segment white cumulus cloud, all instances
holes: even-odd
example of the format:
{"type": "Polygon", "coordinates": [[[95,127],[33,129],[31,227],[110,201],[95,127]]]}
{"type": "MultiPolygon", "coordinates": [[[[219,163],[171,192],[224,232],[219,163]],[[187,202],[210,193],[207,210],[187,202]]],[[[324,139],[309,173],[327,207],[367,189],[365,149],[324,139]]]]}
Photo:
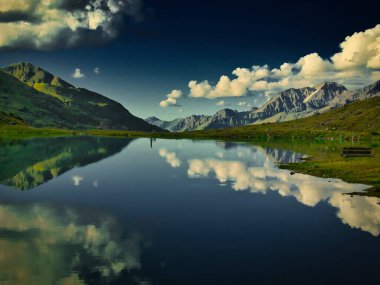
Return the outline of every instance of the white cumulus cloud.
{"type": "Polygon", "coordinates": [[[85,78],[85,74],[82,73],[80,68],[76,68],[74,72],[72,73],[72,77],[78,79],[80,79],[85,78]]]}
{"type": "Polygon", "coordinates": [[[380,25],[378,25],[371,29],[361,32],[354,33],[353,35],[345,38],[345,41],[340,44],[342,51],[336,54],[331,58],[336,68],[341,70],[350,69],[364,68],[373,69],[380,69],[380,25]]]}
{"type": "Polygon", "coordinates": [[[212,84],[207,80],[201,81],[191,80],[188,84],[189,89],[188,96],[195,98],[206,98],[210,99],[228,97],[240,97],[257,92],[264,92],[267,98],[270,93],[290,88],[298,88],[306,86],[311,86],[325,80],[334,81],[344,84],[349,88],[354,87],[358,84],[369,84],[376,80],[380,79],[380,24],[372,28],[349,36],[340,44],[341,51],[333,55],[329,58],[323,58],[317,53],[311,53],[301,57],[297,61],[292,63],[286,62],[275,68],[271,68],[267,65],[259,66],[255,65],[250,68],[243,68],[239,67],[232,71],[233,78],[222,74],[216,84],[212,84]]]}
{"type": "Polygon", "coordinates": [[[175,90],[171,90],[173,91],[167,95],[167,99],[164,100],[160,102],[160,106],[162,107],[177,106],[178,106],[177,102],[177,98],[178,99],[182,96],[182,92],[179,90],[175,90]]]}

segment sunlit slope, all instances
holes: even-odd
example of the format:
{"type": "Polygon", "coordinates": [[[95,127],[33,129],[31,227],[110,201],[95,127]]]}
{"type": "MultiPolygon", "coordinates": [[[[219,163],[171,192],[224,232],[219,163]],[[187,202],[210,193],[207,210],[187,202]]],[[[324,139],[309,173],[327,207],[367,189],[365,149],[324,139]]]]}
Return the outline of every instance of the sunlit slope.
{"type": "Polygon", "coordinates": [[[215,130],[195,132],[196,136],[248,136],[258,134],[275,134],[279,135],[298,134],[314,132],[353,132],[366,133],[375,135],[380,134],[380,97],[373,98],[355,102],[336,109],[331,110],[324,113],[301,119],[278,123],[269,123],[258,125],[254,125],[232,128],[228,128],[221,130],[215,130]]]}
{"type": "Polygon", "coordinates": [[[328,111],[328,112],[316,115],[306,118],[277,124],[279,128],[285,128],[313,130],[345,131],[370,132],[380,131],[380,97],[375,97],[370,99],[354,102],[339,108],[328,111]]]}
{"type": "Polygon", "coordinates": [[[81,88],[77,88],[36,66],[26,63],[18,63],[2,69],[0,72],[0,111],[8,115],[12,113],[17,117],[21,118],[26,124],[36,127],[52,127],[70,129],[92,129],[96,128],[109,129],[136,130],[141,131],[161,130],[157,127],[153,127],[143,120],[133,115],[119,103],[112,100],[100,94],[81,88]]]}
{"type": "Polygon", "coordinates": [[[25,84],[21,82],[14,77],[10,75],[0,71],[0,111],[7,117],[17,117],[22,119],[26,124],[37,127],[49,126],[50,127],[66,127],[76,124],[76,116],[68,117],[65,108],[60,101],[52,97],[37,91],[25,84]]]}

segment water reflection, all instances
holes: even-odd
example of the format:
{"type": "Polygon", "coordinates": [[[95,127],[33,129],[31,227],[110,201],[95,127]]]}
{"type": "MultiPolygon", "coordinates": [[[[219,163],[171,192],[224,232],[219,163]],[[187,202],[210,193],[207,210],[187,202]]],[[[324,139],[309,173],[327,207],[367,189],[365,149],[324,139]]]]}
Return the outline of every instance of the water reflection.
{"type": "MultiPolygon", "coordinates": [[[[192,158],[188,159],[187,175],[191,178],[204,178],[215,177],[221,185],[229,184],[234,191],[248,191],[255,193],[265,194],[269,191],[275,191],[283,197],[292,197],[304,205],[313,207],[323,201],[337,209],[337,215],[342,222],[353,228],[357,228],[370,233],[375,236],[380,235],[380,208],[378,204],[379,199],[371,197],[350,197],[342,194],[364,190],[368,186],[357,184],[350,184],[338,179],[328,179],[299,174],[294,174],[287,170],[277,168],[276,162],[295,162],[305,155],[285,150],[247,146],[240,144],[228,144],[218,143],[219,147],[229,151],[223,153],[219,152],[215,153],[216,158],[192,158]],[[221,159],[228,155],[228,159],[221,159]]],[[[165,151],[167,153],[171,153],[171,156],[179,160],[177,153],[165,151]]]]}
{"type": "Polygon", "coordinates": [[[291,163],[300,162],[301,158],[307,157],[303,154],[287,150],[284,150],[276,148],[265,148],[265,150],[266,154],[273,158],[276,162],[283,163],[291,163]]]}
{"type": "Polygon", "coordinates": [[[81,284],[87,283],[108,284],[123,275],[124,280],[129,280],[129,284],[149,284],[139,275],[141,248],[143,237],[139,232],[131,230],[122,238],[118,223],[114,218],[105,213],[94,214],[91,210],[86,211],[72,208],[63,208],[59,209],[40,204],[30,205],[2,204],[0,208],[0,282],[8,284],[81,284]]]}
{"type": "Polygon", "coordinates": [[[167,163],[171,165],[171,167],[175,168],[181,166],[182,161],[178,159],[175,152],[168,152],[165,148],[161,148],[159,151],[160,156],[165,158],[167,163]]]}
{"type": "MultiPolygon", "coordinates": [[[[215,143],[217,146],[226,150],[234,150],[238,149],[237,156],[241,158],[249,153],[254,153],[260,149],[260,151],[264,150],[266,154],[276,162],[285,163],[290,163],[299,162],[302,158],[307,157],[306,155],[296,152],[284,149],[265,147],[267,148],[250,147],[244,144],[240,143],[228,142],[223,142],[219,141],[215,143]]],[[[219,157],[223,156],[223,152],[218,152],[219,157]]]]}
{"type": "MultiPolygon", "coordinates": [[[[101,160],[119,152],[131,142],[131,140],[122,138],[72,137],[64,137],[60,138],[44,138],[25,140],[0,140],[0,183],[6,185],[23,190],[28,190],[36,187],[58,176],[75,167],[84,166],[101,160]]],[[[73,181],[74,185],[78,186],[83,178],[74,176],[73,181]]]]}
{"type": "Polygon", "coordinates": [[[32,178],[16,185],[37,185],[35,191],[24,192],[2,187],[0,193],[0,283],[11,284],[149,284],[288,284],[304,284],[306,279],[315,284],[374,284],[377,261],[380,254],[379,240],[380,230],[380,207],[376,198],[343,195],[344,193],[361,190],[366,186],[350,184],[336,179],[323,179],[278,169],[277,162],[297,161],[303,154],[282,150],[243,144],[208,141],[170,140],[157,140],[150,148],[148,139],[129,140],[106,138],[61,138],[3,142],[0,152],[1,181],[11,184],[12,178],[21,173],[33,173],[32,178]],[[56,167],[58,175],[68,171],[58,179],[50,179],[56,167]],[[41,180],[36,179],[38,172],[43,174],[41,180]],[[62,159],[52,159],[62,155],[62,159]]]}

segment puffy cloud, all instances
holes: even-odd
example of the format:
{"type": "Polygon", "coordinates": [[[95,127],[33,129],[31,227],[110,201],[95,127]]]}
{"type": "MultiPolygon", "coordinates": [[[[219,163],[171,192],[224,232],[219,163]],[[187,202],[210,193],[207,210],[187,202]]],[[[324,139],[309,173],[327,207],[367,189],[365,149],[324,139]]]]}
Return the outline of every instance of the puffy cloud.
{"type": "Polygon", "coordinates": [[[174,152],[168,152],[165,148],[161,148],[159,151],[159,155],[162,157],[166,158],[166,161],[171,167],[176,168],[181,166],[181,160],[180,160],[176,157],[176,153],[174,152]]]}
{"type": "Polygon", "coordinates": [[[351,36],[346,37],[344,42],[340,44],[342,51],[332,56],[331,59],[334,64],[335,68],[342,70],[354,68],[354,69],[359,68],[380,69],[380,24],[375,27],[362,32],[355,33],[351,36]]]}
{"type": "Polygon", "coordinates": [[[67,48],[80,45],[91,45],[109,40],[117,36],[120,22],[124,15],[128,15],[133,16],[139,14],[140,0],[87,0],[81,1],[59,0],[20,0],[16,1],[1,1],[0,6],[0,48],[19,48],[40,49],[45,50],[57,48],[67,48]]]}
{"type": "Polygon", "coordinates": [[[3,13],[18,11],[19,12],[25,12],[29,11],[35,6],[37,1],[29,0],[18,0],[17,2],[15,1],[1,1],[0,4],[0,11],[3,13]]]}
{"type": "Polygon", "coordinates": [[[367,84],[379,79],[380,74],[380,29],[380,24],[373,28],[365,31],[356,33],[346,38],[340,45],[341,51],[335,54],[329,59],[324,59],[316,53],[312,53],[304,56],[294,63],[284,63],[279,67],[271,69],[267,65],[259,66],[255,65],[250,68],[237,68],[232,72],[233,78],[225,75],[221,76],[216,84],[212,85],[206,80],[200,82],[193,80],[189,82],[189,97],[198,98],[207,98],[212,99],[226,97],[241,97],[256,92],[264,91],[267,94],[289,88],[297,88],[314,85],[324,80],[337,81],[350,87],[354,87],[353,82],[361,82],[361,84],[367,84]]]}
{"type": "Polygon", "coordinates": [[[228,103],[223,100],[219,101],[215,104],[218,106],[226,106],[230,104],[228,103]]]}
{"type": "Polygon", "coordinates": [[[178,99],[182,96],[182,92],[179,90],[172,90],[172,92],[167,95],[167,99],[164,100],[160,102],[160,106],[166,108],[164,107],[175,106],[180,106],[177,103],[177,99],[178,99]]]}
{"type": "Polygon", "coordinates": [[[73,78],[80,79],[85,78],[85,74],[82,73],[81,70],[82,69],[76,68],[72,75],[73,78]]]}
{"type": "Polygon", "coordinates": [[[100,69],[101,68],[97,67],[95,68],[94,69],[94,73],[96,74],[100,74],[100,69]]]}
{"type": "Polygon", "coordinates": [[[253,66],[251,70],[244,68],[237,68],[231,73],[237,77],[232,80],[227,76],[221,76],[218,82],[215,86],[211,86],[208,81],[204,81],[199,83],[193,80],[189,82],[190,93],[189,96],[192,97],[216,98],[225,97],[240,97],[245,95],[248,87],[255,81],[253,80],[261,79],[268,75],[269,71],[267,66],[253,66]]]}
{"type": "Polygon", "coordinates": [[[250,90],[258,91],[262,90],[266,90],[268,87],[268,82],[264,80],[259,80],[261,81],[257,81],[251,84],[253,85],[250,86],[250,90]]]}
{"type": "Polygon", "coordinates": [[[313,53],[308,55],[307,55],[299,59],[295,66],[299,68],[300,70],[298,74],[300,77],[305,78],[321,78],[325,77],[328,71],[332,69],[332,64],[327,60],[323,60],[317,53],[313,53]]]}
{"type": "Polygon", "coordinates": [[[212,86],[209,84],[207,80],[200,83],[196,83],[198,82],[193,80],[189,82],[188,86],[190,89],[190,96],[193,97],[208,97],[208,95],[211,91],[212,90],[212,86]]]}
{"type": "Polygon", "coordinates": [[[282,78],[287,77],[292,74],[292,69],[294,65],[289,63],[283,63],[279,68],[275,68],[271,70],[272,76],[272,78],[282,78]]]}

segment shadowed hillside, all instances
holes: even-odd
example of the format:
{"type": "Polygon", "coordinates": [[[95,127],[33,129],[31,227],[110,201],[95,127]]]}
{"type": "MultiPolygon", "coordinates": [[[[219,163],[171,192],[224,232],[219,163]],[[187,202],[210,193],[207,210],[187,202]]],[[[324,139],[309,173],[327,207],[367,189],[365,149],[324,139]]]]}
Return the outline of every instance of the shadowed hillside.
{"type": "Polygon", "coordinates": [[[83,88],[77,88],[59,78],[40,68],[28,63],[18,63],[0,70],[0,112],[19,118],[28,125],[35,127],[50,127],[70,129],[92,129],[96,128],[107,129],[137,130],[142,131],[161,130],[160,128],[150,125],[143,120],[133,115],[119,103],[99,94],[83,88]]]}

